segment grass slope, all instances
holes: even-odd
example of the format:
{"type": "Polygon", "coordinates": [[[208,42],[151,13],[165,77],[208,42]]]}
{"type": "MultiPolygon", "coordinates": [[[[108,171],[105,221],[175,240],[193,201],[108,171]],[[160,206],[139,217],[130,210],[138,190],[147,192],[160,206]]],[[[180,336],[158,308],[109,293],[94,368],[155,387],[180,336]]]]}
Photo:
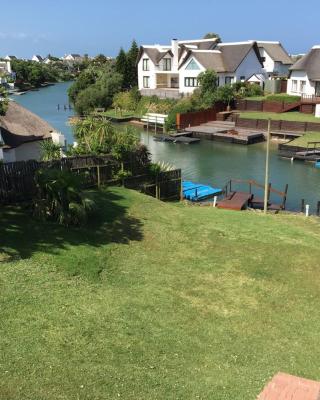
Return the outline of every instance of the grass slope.
{"type": "Polygon", "coordinates": [[[309,142],[319,142],[320,144],[320,132],[309,132],[304,135],[293,140],[287,143],[286,144],[290,146],[305,147],[307,147],[309,142]]]}
{"type": "Polygon", "coordinates": [[[0,303],[1,313],[0,336],[0,400],[81,399],[254,399],[271,376],[280,370],[319,380],[320,302],[319,245],[320,233],[318,220],[292,216],[268,216],[162,203],[138,193],[120,188],[113,188],[99,195],[101,210],[100,216],[85,229],[70,229],[37,223],[22,210],[11,208],[2,208],[0,234],[0,303]]]}
{"type": "Polygon", "coordinates": [[[320,123],[320,119],[315,117],[314,115],[301,113],[299,112],[276,113],[268,112],[254,112],[256,111],[250,112],[251,111],[247,112],[241,112],[240,115],[241,118],[256,119],[264,119],[279,120],[288,121],[307,122],[311,122],[320,123]]]}

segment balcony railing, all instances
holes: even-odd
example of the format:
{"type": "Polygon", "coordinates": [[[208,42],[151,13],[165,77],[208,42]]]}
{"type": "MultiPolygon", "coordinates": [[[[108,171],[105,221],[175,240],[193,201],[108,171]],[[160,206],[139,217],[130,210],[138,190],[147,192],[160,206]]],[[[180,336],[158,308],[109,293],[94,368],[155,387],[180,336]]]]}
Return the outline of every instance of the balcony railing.
{"type": "Polygon", "coordinates": [[[316,104],[320,104],[320,94],[319,96],[315,95],[302,94],[301,96],[301,100],[304,102],[306,102],[316,104]]]}

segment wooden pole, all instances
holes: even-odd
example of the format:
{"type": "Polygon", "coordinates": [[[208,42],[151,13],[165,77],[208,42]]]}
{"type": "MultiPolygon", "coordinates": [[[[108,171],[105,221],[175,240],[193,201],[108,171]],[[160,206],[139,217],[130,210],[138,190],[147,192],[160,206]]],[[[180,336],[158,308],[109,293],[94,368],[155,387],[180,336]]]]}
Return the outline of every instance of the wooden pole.
{"type": "Polygon", "coordinates": [[[267,143],[266,158],[265,177],[265,181],[264,198],[264,212],[266,215],[268,207],[268,206],[269,178],[269,167],[270,147],[271,127],[271,118],[270,120],[269,118],[268,123],[267,143]]]}
{"type": "Polygon", "coordinates": [[[301,201],[301,212],[304,213],[305,207],[305,201],[303,198],[301,201]]]}
{"type": "Polygon", "coordinates": [[[320,201],[318,201],[317,204],[317,216],[320,216],[320,201]]]}
{"type": "Polygon", "coordinates": [[[97,185],[99,189],[100,187],[100,182],[101,184],[100,179],[100,166],[97,166],[97,185]]]}
{"type": "Polygon", "coordinates": [[[180,188],[180,201],[183,201],[183,182],[181,177],[180,188]]]}

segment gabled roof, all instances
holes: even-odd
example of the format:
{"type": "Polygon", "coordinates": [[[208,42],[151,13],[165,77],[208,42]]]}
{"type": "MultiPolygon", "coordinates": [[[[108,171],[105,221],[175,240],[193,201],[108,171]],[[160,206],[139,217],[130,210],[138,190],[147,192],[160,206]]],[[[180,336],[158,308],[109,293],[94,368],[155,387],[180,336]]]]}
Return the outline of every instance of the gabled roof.
{"type": "Polygon", "coordinates": [[[188,54],[180,66],[179,69],[183,67],[186,64],[193,58],[197,61],[206,69],[212,69],[216,71],[217,72],[225,72],[226,70],[223,59],[222,53],[219,51],[214,50],[212,51],[199,50],[195,51],[190,50],[188,54]]]}
{"type": "Polygon", "coordinates": [[[314,46],[310,51],[310,52],[297,61],[290,69],[292,71],[304,71],[306,72],[309,79],[313,81],[320,81],[320,46],[314,46]]]}
{"type": "Polygon", "coordinates": [[[45,121],[33,113],[23,107],[12,101],[9,101],[8,109],[5,116],[0,116],[0,129],[3,140],[6,146],[11,148],[16,147],[24,143],[51,138],[51,133],[55,129],[45,121]]]}
{"type": "Polygon", "coordinates": [[[222,52],[223,56],[224,64],[227,72],[235,72],[239,66],[251,50],[253,49],[262,67],[263,65],[259,50],[256,42],[252,41],[252,42],[225,43],[218,44],[216,48],[222,52]]]}
{"type": "Polygon", "coordinates": [[[264,48],[264,49],[275,62],[280,62],[285,65],[292,65],[293,62],[291,58],[283,47],[280,42],[269,42],[257,41],[258,47],[260,48],[264,48]]]}
{"type": "Polygon", "coordinates": [[[262,66],[263,66],[258,48],[256,42],[240,42],[238,43],[232,43],[218,44],[214,50],[189,50],[188,54],[180,66],[180,68],[188,62],[193,57],[206,69],[212,69],[219,73],[225,72],[228,73],[234,73],[252,49],[255,51],[257,58],[262,66]]]}

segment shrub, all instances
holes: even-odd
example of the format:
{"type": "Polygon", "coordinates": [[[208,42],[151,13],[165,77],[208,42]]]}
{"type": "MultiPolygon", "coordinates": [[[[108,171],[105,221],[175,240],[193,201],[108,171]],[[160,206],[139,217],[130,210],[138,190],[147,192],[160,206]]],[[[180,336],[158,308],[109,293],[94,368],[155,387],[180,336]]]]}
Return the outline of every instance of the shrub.
{"type": "Polygon", "coordinates": [[[37,192],[34,202],[34,215],[43,220],[51,220],[67,226],[74,225],[81,225],[85,223],[89,214],[93,212],[95,208],[95,203],[88,193],[83,191],[83,178],[69,171],[55,169],[38,170],[35,178],[36,182],[37,192]]]}
{"type": "Polygon", "coordinates": [[[57,160],[61,158],[61,147],[53,142],[52,140],[44,140],[40,142],[41,159],[42,161],[46,161],[57,160]]]}
{"type": "Polygon", "coordinates": [[[175,128],[176,126],[176,115],[179,113],[186,113],[192,111],[194,111],[194,104],[191,99],[182,99],[171,109],[168,115],[168,117],[165,124],[166,130],[171,130],[175,128]]]}

